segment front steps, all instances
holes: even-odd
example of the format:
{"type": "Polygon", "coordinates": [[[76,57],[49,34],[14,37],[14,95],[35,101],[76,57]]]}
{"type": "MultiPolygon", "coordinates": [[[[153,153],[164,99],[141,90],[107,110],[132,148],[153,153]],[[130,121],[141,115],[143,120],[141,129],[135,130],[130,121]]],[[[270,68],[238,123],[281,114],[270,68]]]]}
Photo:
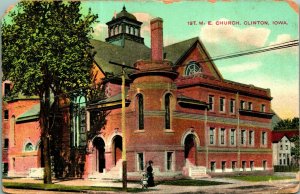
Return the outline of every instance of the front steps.
{"type": "Polygon", "coordinates": [[[206,169],[206,167],[204,166],[196,166],[193,164],[188,161],[190,160],[186,160],[186,164],[184,168],[183,169],[183,174],[186,176],[190,177],[192,179],[197,179],[208,178],[212,178],[207,174],[206,169]]]}

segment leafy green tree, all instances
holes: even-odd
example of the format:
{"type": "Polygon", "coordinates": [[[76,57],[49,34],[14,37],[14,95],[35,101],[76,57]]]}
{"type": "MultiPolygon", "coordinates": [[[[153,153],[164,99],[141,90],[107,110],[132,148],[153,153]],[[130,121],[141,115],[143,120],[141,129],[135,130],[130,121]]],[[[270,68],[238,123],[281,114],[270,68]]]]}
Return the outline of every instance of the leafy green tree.
{"type": "Polygon", "coordinates": [[[294,147],[291,148],[291,156],[292,154],[295,160],[296,165],[299,165],[300,155],[300,146],[299,135],[298,135],[296,136],[295,136],[291,138],[291,142],[295,143],[294,144],[294,147]]]}
{"type": "Polygon", "coordinates": [[[293,129],[298,129],[299,127],[299,118],[297,117],[292,118],[294,119],[284,119],[279,121],[274,128],[274,130],[278,130],[293,129]]]}
{"type": "Polygon", "coordinates": [[[16,9],[8,15],[10,19],[3,22],[2,27],[3,75],[5,79],[11,80],[14,84],[13,93],[21,92],[25,95],[38,95],[40,98],[40,115],[41,137],[43,143],[45,168],[44,175],[44,183],[52,183],[51,176],[49,143],[50,133],[50,123],[49,119],[50,111],[50,93],[53,93],[56,97],[80,87],[86,87],[90,82],[90,71],[93,60],[93,55],[90,51],[92,47],[89,41],[90,35],[92,31],[91,25],[96,21],[98,16],[91,13],[91,11],[84,15],[80,14],[80,1],[65,2],[61,1],[23,1],[18,4],[16,9]]]}

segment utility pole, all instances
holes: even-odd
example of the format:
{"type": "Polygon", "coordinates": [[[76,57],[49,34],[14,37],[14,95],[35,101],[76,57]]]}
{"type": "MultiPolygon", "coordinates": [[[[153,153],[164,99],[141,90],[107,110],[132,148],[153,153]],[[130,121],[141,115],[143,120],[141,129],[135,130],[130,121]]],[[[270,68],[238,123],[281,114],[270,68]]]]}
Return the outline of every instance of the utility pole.
{"type": "Polygon", "coordinates": [[[122,187],[124,191],[127,191],[127,165],[126,148],[126,122],[125,117],[126,119],[125,102],[125,97],[126,93],[125,88],[125,68],[138,70],[139,69],[129,66],[125,65],[124,63],[122,64],[117,63],[110,61],[108,62],[111,64],[116,65],[122,67],[122,76],[121,74],[122,84],[121,88],[122,96],[122,112],[121,110],[122,116],[121,122],[122,136],[122,187]]]}

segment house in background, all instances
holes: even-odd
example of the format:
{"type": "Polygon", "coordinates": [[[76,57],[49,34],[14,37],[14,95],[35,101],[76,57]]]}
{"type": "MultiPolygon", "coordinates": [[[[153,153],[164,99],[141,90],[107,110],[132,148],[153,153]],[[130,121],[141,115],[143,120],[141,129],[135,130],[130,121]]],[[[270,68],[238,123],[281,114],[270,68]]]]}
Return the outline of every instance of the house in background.
{"type": "MultiPolygon", "coordinates": [[[[126,77],[126,123],[128,176],[140,178],[141,174],[145,169],[148,161],[153,160],[155,176],[165,178],[187,176],[196,178],[216,173],[218,174],[254,171],[273,171],[272,159],[271,128],[273,114],[271,110],[271,95],[270,90],[227,80],[223,78],[213,61],[209,61],[210,57],[201,40],[197,37],[192,38],[164,47],[163,42],[163,20],[159,18],[152,19],[150,24],[151,38],[151,49],[145,45],[140,32],[142,23],[123,6],[123,10],[108,22],[108,37],[105,41],[91,40],[95,52],[93,72],[98,82],[103,78],[108,78],[106,85],[106,99],[91,103],[82,95],[75,96],[64,108],[63,117],[65,122],[58,131],[57,150],[59,157],[63,159],[59,164],[61,170],[69,170],[77,165],[85,178],[120,178],[121,174],[122,131],[121,124],[121,81],[119,77],[123,69],[108,62],[112,61],[129,65],[139,70],[128,70],[126,77]],[[91,126],[94,112],[109,111],[105,127],[91,126]],[[75,155],[71,150],[78,150],[75,155]]],[[[15,146],[8,146],[8,174],[12,176],[28,176],[35,168],[39,168],[42,160],[39,150],[39,141],[40,133],[36,116],[38,98],[21,105],[16,104],[24,101],[8,102],[6,110],[11,111],[5,124],[6,128],[3,137],[13,141],[15,146]],[[9,123],[13,115],[15,119],[15,127],[10,127],[9,123]]],[[[63,176],[78,176],[77,173],[67,173],[63,176]]]]}
{"type": "Polygon", "coordinates": [[[293,158],[292,147],[294,147],[295,146],[293,142],[292,143],[291,138],[295,136],[299,136],[299,130],[297,129],[292,129],[288,130],[284,129],[286,130],[277,130],[272,132],[272,139],[273,159],[273,165],[281,165],[286,166],[295,164],[295,162],[293,158]]]}

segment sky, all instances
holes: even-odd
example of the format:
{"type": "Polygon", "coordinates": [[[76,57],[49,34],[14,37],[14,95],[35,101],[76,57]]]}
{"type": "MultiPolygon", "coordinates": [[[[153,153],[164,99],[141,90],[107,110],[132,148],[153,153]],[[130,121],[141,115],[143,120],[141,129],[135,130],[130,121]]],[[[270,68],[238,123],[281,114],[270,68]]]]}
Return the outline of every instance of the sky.
{"type": "MultiPolygon", "coordinates": [[[[164,20],[164,46],[198,36],[205,46],[211,57],[230,54],[240,51],[259,48],[292,40],[299,39],[298,27],[299,23],[298,20],[299,14],[297,4],[292,2],[264,0],[248,1],[216,1],[212,0],[208,1],[183,1],[179,0],[145,1],[136,1],[124,0],[111,1],[82,1],[82,12],[85,14],[90,7],[92,12],[99,15],[99,23],[95,24],[93,36],[95,39],[104,40],[107,36],[107,29],[106,22],[110,21],[115,14],[121,11],[123,6],[126,6],[127,11],[135,15],[139,21],[143,21],[142,30],[142,36],[144,37],[146,46],[150,46],[150,30],[149,25],[151,18],[160,17],[164,20]],[[216,25],[218,21],[232,21],[239,22],[239,25],[216,25]],[[256,25],[251,21],[267,21],[268,25],[264,23],[256,25]],[[272,21],[283,21],[285,24],[274,25],[272,21]],[[199,25],[189,25],[194,21],[199,25]],[[209,21],[213,25],[208,25],[209,21]],[[203,24],[199,24],[202,20],[203,24]]],[[[259,87],[271,89],[272,101],[272,109],[283,119],[299,116],[299,47],[291,47],[293,48],[284,49],[252,55],[229,59],[214,61],[217,67],[225,79],[247,84],[252,84],[259,87]]],[[[2,16],[3,7],[11,8],[12,3],[4,5],[7,1],[5,0],[0,13],[2,16]]]]}

